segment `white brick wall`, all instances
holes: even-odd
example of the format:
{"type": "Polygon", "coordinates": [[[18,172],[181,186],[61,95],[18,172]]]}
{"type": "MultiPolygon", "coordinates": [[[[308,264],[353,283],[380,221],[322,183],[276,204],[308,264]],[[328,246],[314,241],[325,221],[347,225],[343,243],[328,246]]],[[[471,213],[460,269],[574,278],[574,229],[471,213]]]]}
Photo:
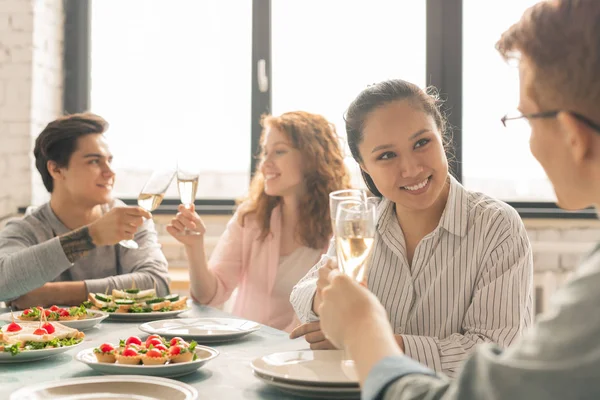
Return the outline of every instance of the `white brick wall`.
{"type": "Polygon", "coordinates": [[[48,122],[62,113],[63,60],[63,28],[64,16],[62,0],[0,0],[0,7],[0,218],[15,213],[18,207],[33,204],[38,204],[49,198],[34,167],[32,152],[34,139],[48,122]]]}

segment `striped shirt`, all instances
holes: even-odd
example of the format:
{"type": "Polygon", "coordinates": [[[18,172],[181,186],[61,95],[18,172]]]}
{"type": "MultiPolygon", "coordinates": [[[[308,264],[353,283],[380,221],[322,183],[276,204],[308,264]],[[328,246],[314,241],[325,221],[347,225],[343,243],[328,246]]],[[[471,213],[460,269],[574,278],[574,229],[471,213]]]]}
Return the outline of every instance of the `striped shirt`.
{"type": "MultiPolygon", "coordinates": [[[[515,210],[506,204],[482,194],[468,191],[450,176],[450,190],[446,206],[438,226],[421,240],[414,251],[412,265],[408,264],[403,233],[397,219],[393,202],[383,199],[379,207],[378,223],[368,274],[368,287],[379,299],[387,311],[394,331],[402,336],[406,355],[437,371],[452,377],[477,343],[495,342],[503,346],[509,346],[532,321],[532,285],[533,265],[531,248],[523,223],[515,210]]],[[[316,289],[318,270],[328,260],[324,256],[294,288],[290,300],[300,320],[306,322],[319,320],[312,310],[312,302],[316,289]]],[[[328,251],[328,257],[335,257],[335,248],[332,244],[328,251]]]]}

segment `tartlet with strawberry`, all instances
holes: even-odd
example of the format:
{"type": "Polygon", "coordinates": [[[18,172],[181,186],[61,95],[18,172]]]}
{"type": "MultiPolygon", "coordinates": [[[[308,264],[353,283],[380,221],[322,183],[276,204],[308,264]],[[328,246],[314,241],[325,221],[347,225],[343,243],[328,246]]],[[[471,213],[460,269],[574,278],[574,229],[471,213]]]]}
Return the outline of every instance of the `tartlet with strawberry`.
{"type": "Polygon", "coordinates": [[[161,350],[155,348],[151,348],[142,356],[141,360],[144,365],[161,365],[167,363],[169,359],[167,351],[161,350]]]}
{"type": "Polygon", "coordinates": [[[116,362],[120,364],[131,365],[135,365],[139,364],[142,358],[142,353],[138,350],[130,346],[126,346],[125,348],[120,349],[115,353],[116,362]]]}
{"type": "Polygon", "coordinates": [[[107,343],[103,343],[97,348],[93,349],[94,354],[99,362],[104,363],[116,363],[116,350],[111,344],[107,343]]]}
{"type": "Polygon", "coordinates": [[[180,338],[174,338],[169,341],[162,337],[157,335],[151,335],[144,342],[138,336],[131,336],[125,340],[121,339],[117,348],[113,347],[110,343],[105,343],[93,350],[99,363],[114,363],[132,365],[137,365],[141,363],[144,365],[158,365],[189,362],[196,359],[195,349],[197,344],[193,340],[190,344],[180,338]]]}

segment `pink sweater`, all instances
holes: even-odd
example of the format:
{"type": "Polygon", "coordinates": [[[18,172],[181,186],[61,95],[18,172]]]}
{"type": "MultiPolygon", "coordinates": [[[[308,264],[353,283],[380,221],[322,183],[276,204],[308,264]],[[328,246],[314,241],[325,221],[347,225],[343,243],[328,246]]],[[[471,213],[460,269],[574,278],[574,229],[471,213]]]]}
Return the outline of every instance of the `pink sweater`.
{"type": "MultiPolygon", "coordinates": [[[[289,301],[289,295],[284,299],[273,299],[273,289],[280,261],[281,210],[278,206],[272,211],[270,225],[271,232],[263,241],[259,240],[260,232],[260,227],[256,220],[250,215],[246,215],[244,227],[238,220],[238,212],[232,217],[212,254],[207,267],[214,272],[217,278],[217,290],[215,295],[207,305],[213,306],[219,306],[229,299],[233,291],[237,287],[238,291],[232,314],[283,330],[290,331],[300,323],[289,301]]],[[[307,260],[306,273],[319,260],[307,260]]]]}

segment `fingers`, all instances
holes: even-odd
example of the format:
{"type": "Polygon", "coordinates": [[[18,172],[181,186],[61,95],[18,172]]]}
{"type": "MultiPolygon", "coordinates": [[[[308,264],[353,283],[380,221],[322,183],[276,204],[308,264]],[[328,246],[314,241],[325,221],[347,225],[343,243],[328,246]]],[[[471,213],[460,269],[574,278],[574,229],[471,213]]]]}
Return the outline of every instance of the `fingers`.
{"type": "Polygon", "coordinates": [[[325,340],[319,342],[313,343],[310,344],[310,349],[313,350],[332,350],[337,348],[330,342],[331,341],[325,339],[325,340]]]}
{"type": "Polygon", "coordinates": [[[185,226],[180,220],[174,219],[171,222],[171,224],[175,229],[179,231],[183,231],[185,228],[185,226]]]}
{"type": "MultiPolygon", "coordinates": [[[[324,303],[330,296],[335,296],[334,293],[340,291],[344,292],[348,286],[354,283],[352,279],[346,275],[342,274],[339,270],[332,270],[329,276],[329,280],[330,284],[325,287],[321,290],[321,295],[324,303]]],[[[321,308],[323,304],[321,304],[321,308]]]]}
{"type": "Polygon", "coordinates": [[[326,338],[322,330],[317,330],[319,331],[314,331],[309,333],[305,335],[305,340],[309,343],[316,343],[321,342],[326,340],[326,338]]]}
{"type": "Polygon", "coordinates": [[[176,215],[181,215],[193,221],[200,220],[200,216],[195,212],[193,207],[189,209],[187,208],[182,204],[181,203],[178,207],[178,214],[176,215]]]}
{"type": "Polygon", "coordinates": [[[297,327],[291,332],[289,337],[292,339],[298,338],[303,336],[309,333],[317,331],[320,331],[320,323],[318,320],[317,322],[313,322],[304,324],[297,327]]]}
{"type": "Polygon", "coordinates": [[[138,206],[131,206],[125,208],[126,212],[126,215],[134,217],[140,217],[143,222],[143,218],[147,219],[151,219],[152,218],[152,214],[146,210],[138,206]]]}
{"type": "Polygon", "coordinates": [[[171,235],[175,237],[179,236],[182,231],[183,230],[179,229],[172,225],[168,225],[166,228],[167,232],[171,235]]]}
{"type": "Polygon", "coordinates": [[[327,262],[324,266],[325,268],[330,270],[334,270],[338,268],[337,261],[337,259],[330,257],[329,256],[329,260],[327,262]]]}

